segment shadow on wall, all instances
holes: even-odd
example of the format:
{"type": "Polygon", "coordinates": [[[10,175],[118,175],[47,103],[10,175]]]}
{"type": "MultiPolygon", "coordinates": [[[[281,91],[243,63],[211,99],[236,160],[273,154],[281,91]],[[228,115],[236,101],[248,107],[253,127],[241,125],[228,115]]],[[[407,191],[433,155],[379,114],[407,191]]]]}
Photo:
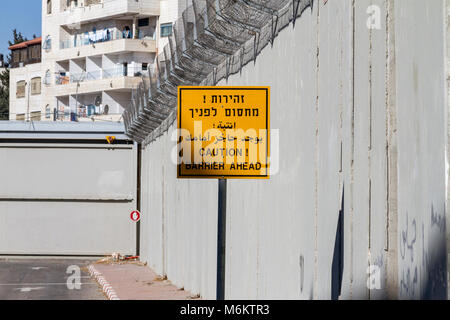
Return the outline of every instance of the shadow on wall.
{"type": "MultiPolygon", "coordinates": [[[[431,211],[428,239],[426,242],[425,224],[423,222],[419,225],[415,218],[408,222],[408,213],[407,216],[407,223],[404,229],[400,230],[400,241],[399,254],[398,258],[408,265],[399,271],[399,291],[401,299],[443,300],[447,299],[447,251],[445,238],[446,232],[446,227],[445,214],[439,214],[432,206],[431,211]]],[[[331,269],[331,300],[338,300],[341,294],[343,277],[344,259],[344,191],[343,191],[336,232],[332,264],[331,269]]]]}
{"type": "Polygon", "coordinates": [[[427,300],[447,300],[447,272],[446,268],[447,264],[446,257],[446,250],[445,245],[441,245],[441,248],[436,248],[436,254],[431,259],[424,262],[427,266],[427,270],[428,272],[424,280],[424,285],[422,293],[422,299],[427,300]]]}
{"type": "Polygon", "coordinates": [[[332,264],[332,268],[331,273],[332,277],[331,282],[331,300],[338,300],[341,293],[343,274],[344,248],[344,212],[343,214],[344,206],[344,189],[342,193],[341,208],[339,214],[336,233],[332,264]]]}
{"type": "MultiPolygon", "coordinates": [[[[421,298],[426,299],[447,300],[447,259],[446,236],[446,229],[445,212],[441,215],[435,211],[433,205],[431,208],[431,234],[429,237],[430,240],[427,249],[423,242],[422,253],[422,264],[427,273],[424,277],[423,289],[421,298]]],[[[424,237],[424,228],[422,223],[422,237],[424,237]]]]}
{"type": "Polygon", "coordinates": [[[399,234],[400,238],[398,260],[399,258],[399,286],[398,290],[400,299],[444,300],[447,299],[447,266],[445,213],[439,214],[432,206],[429,224],[425,223],[426,214],[411,219],[408,212],[405,213],[406,222],[399,230],[399,234]]]}

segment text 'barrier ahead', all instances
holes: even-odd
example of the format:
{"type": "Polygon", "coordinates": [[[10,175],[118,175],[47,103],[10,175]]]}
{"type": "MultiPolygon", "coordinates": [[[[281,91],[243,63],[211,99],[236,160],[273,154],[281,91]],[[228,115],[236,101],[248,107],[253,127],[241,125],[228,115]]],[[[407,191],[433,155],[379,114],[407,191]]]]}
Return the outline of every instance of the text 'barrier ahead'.
{"type": "Polygon", "coordinates": [[[179,131],[178,156],[178,178],[269,178],[270,136],[270,87],[178,87],[178,127],[179,131]]]}

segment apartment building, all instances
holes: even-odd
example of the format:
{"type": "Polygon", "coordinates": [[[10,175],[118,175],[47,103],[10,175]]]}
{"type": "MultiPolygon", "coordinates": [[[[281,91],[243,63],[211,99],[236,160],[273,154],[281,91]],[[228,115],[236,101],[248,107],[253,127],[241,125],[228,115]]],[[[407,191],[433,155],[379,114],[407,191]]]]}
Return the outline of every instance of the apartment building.
{"type": "Polygon", "coordinates": [[[15,112],[9,117],[13,120],[69,121],[121,121],[122,113],[130,104],[132,90],[147,74],[148,68],[154,67],[155,57],[167,43],[167,39],[172,33],[173,24],[179,17],[188,4],[186,0],[42,0],[42,45],[40,57],[42,62],[33,64],[18,64],[12,73],[17,75],[11,78],[11,92],[10,109],[15,112]],[[40,94],[23,94],[23,83],[37,82],[40,77],[40,94]]]}
{"type": "Polygon", "coordinates": [[[33,120],[39,121],[44,117],[50,120],[50,109],[47,110],[47,114],[45,114],[45,109],[42,109],[42,75],[41,52],[41,38],[34,39],[10,46],[12,59],[10,63],[10,73],[9,114],[10,120],[26,121],[33,120]]]}
{"type": "MultiPolygon", "coordinates": [[[[4,58],[3,54],[0,54],[0,75],[7,69],[4,60],[4,58]]],[[[2,119],[8,115],[4,113],[6,112],[2,110],[0,112],[0,119],[2,119]]],[[[1,81],[0,84],[0,90],[3,89],[3,85],[1,81]]],[[[2,107],[4,107],[0,105],[0,109],[2,107]]]]}
{"type": "Polygon", "coordinates": [[[123,109],[129,105],[131,97],[131,90],[140,82],[142,77],[154,60],[157,46],[157,31],[159,11],[159,0],[42,0],[42,16],[43,56],[42,69],[44,73],[43,90],[43,105],[51,110],[55,110],[58,120],[79,120],[92,119],[114,121],[120,120],[123,109]]]}

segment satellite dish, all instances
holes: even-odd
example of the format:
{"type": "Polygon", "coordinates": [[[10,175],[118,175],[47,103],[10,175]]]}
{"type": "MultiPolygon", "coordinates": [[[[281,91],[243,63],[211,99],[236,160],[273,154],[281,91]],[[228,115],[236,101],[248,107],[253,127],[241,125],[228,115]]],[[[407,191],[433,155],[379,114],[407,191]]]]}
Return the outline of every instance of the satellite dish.
{"type": "Polygon", "coordinates": [[[95,106],[99,107],[102,103],[102,100],[101,96],[97,96],[95,99],[95,106]]]}

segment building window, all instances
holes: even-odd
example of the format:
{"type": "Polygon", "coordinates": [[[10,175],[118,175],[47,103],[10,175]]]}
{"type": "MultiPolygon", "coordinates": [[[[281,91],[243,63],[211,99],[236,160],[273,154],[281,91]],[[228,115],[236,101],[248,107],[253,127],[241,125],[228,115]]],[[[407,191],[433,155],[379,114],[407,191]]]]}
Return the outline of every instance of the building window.
{"type": "Polygon", "coordinates": [[[31,80],[31,94],[33,95],[37,95],[41,94],[41,79],[40,77],[36,77],[31,80]]]}
{"type": "Polygon", "coordinates": [[[25,92],[26,82],[24,81],[18,81],[16,87],[16,98],[24,98],[25,96],[25,92]]]}
{"type": "Polygon", "coordinates": [[[172,35],[172,23],[161,24],[161,37],[167,37],[172,35]]]}
{"type": "Polygon", "coordinates": [[[35,45],[35,46],[30,47],[31,59],[40,60],[41,56],[41,47],[39,45],[35,45]]]}
{"type": "Polygon", "coordinates": [[[139,19],[138,22],[138,27],[145,27],[149,26],[150,19],[148,18],[141,18],[143,19],[139,19]]]}
{"type": "Polygon", "coordinates": [[[30,120],[33,121],[41,121],[41,111],[34,111],[36,112],[31,112],[30,115],[30,120]]]}
{"type": "Polygon", "coordinates": [[[47,0],[47,14],[51,14],[52,12],[52,2],[51,0],[47,0]]]}
{"type": "Polygon", "coordinates": [[[13,62],[15,63],[19,63],[20,61],[20,50],[14,50],[12,54],[13,62]]]}
{"type": "Polygon", "coordinates": [[[20,61],[18,62],[26,62],[28,59],[28,50],[26,49],[21,49],[20,52],[20,61]]]}
{"type": "Polygon", "coordinates": [[[148,63],[142,63],[142,71],[147,71],[148,69],[148,63]]]}

